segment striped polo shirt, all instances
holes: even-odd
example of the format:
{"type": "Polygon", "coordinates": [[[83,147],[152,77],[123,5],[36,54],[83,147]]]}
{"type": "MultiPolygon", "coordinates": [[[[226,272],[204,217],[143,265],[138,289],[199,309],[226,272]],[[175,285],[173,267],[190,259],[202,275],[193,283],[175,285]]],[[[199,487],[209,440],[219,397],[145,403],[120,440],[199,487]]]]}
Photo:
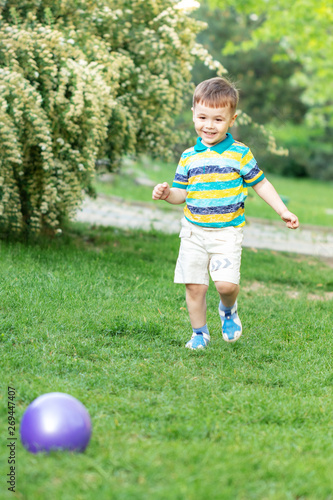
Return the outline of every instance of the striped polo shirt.
{"type": "Polygon", "coordinates": [[[172,187],[183,189],[187,189],[186,205],[184,209],[185,218],[191,222],[200,226],[211,228],[230,227],[228,226],[241,227],[245,225],[244,204],[248,192],[247,187],[257,184],[265,178],[263,173],[259,168],[249,148],[240,142],[234,140],[231,134],[227,132],[227,137],[222,141],[213,147],[206,147],[198,137],[196,145],[184,151],[178,165],[172,187]]]}

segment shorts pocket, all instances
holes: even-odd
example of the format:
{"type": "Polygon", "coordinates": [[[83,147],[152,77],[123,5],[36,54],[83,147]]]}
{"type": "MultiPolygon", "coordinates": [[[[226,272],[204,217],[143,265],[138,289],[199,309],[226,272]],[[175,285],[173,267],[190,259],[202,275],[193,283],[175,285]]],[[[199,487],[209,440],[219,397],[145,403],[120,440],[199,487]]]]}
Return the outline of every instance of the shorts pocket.
{"type": "Polygon", "coordinates": [[[243,240],[243,227],[239,227],[241,228],[232,228],[234,229],[234,233],[236,236],[236,240],[237,244],[242,244],[243,240]]]}
{"type": "Polygon", "coordinates": [[[190,238],[192,233],[191,229],[184,227],[182,227],[180,231],[179,236],[181,238],[190,238]]]}

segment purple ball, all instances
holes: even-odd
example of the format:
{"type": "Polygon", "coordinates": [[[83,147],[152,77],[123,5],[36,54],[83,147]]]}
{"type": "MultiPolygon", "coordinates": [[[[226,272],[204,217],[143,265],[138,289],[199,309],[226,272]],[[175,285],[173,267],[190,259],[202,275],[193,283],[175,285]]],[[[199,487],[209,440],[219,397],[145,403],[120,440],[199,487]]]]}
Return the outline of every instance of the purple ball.
{"type": "Polygon", "coordinates": [[[56,392],[45,394],[35,399],[27,408],[22,418],[20,429],[21,440],[24,447],[31,453],[46,452],[53,450],[67,450],[79,452],[83,452],[88,445],[91,435],[91,422],[89,414],[87,410],[83,404],[75,398],[67,394],[56,392]]]}

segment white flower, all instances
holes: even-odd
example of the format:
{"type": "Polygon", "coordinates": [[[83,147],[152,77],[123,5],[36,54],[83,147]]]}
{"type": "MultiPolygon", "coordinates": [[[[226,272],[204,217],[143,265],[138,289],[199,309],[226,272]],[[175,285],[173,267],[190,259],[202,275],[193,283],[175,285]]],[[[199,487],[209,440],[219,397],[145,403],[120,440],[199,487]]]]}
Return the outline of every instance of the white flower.
{"type": "Polygon", "coordinates": [[[179,3],[174,6],[175,9],[185,11],[190,11],[198,9],[200,7],[200,3],[196,0],[181,0],[179,3]]]}

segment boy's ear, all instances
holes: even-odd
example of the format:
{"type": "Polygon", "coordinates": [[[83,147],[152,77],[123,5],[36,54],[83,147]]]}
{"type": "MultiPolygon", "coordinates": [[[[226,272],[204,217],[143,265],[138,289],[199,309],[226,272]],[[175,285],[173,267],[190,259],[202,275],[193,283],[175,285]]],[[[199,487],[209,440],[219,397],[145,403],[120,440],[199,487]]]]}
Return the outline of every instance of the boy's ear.
{"type": "Polygon", "coordinates": [[[232,118],[231,123],[230,121],[230,126],[231,128],[234,124],[238,115],[236,113],[232,118]]]}

